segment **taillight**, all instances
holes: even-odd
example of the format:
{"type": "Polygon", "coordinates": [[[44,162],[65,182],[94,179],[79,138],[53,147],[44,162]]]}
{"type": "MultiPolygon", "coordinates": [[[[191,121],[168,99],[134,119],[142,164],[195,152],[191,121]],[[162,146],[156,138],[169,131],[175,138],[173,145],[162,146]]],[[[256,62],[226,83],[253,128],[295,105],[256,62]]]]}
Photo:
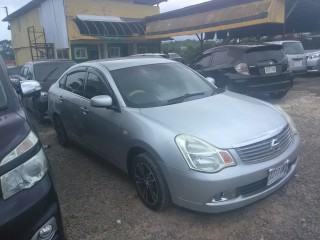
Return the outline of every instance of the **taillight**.
{"type": "Polygon", "coordinates": [[[249,69],[246,63],[241,63],[239,64],[234,67],[237,72],[244,75],[250,75],[249,70],[249,69]]]}

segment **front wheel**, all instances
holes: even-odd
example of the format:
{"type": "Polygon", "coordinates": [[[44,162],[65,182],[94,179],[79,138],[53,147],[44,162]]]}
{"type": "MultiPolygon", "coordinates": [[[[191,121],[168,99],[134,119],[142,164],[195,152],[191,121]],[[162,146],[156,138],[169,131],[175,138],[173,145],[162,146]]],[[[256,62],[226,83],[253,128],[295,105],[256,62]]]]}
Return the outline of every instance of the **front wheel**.
{"type": "Polygon", "coordinates": [[[152,210],[159,211],[165,209],[168,205],[170,201],[170,194],[161,170],[147,153],[143,153],[134,158],[132,167],[131,171],[136,189],[139,197],[146,206],[152,210]]]}
{"type": "Polygon", "coordinates": [[[70,143],[69,138],[66,131],[63,123],[60,117],[58,117],[58,116],[54,118],[54,125],[58,140],[61,146],[66,147],[68,147],[70,143]]]}

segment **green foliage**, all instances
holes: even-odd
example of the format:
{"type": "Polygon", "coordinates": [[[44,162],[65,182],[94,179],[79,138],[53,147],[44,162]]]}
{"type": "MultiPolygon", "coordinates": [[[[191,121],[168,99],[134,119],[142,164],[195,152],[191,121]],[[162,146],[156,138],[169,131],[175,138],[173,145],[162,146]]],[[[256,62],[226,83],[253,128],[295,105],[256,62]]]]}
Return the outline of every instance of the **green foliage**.
{"type": "Polygon", "coordinates": [[[4,40],[0,41],[0,53],[4,60],[14,60],[15,58],[14,53],[12,47],[12,42],[9,40],[4,40]]]}
{"type": "MultiPolygon", "coordinates": [[[[176,41],[166,42],[162,44],[162,51],[164,52],[171,53],[173,52],[178,54],[185,59],[187,63],[191,63],[194,60],[202,53],[201,46],[200,42],[196,40],[186,40],[184,41],[176,41]]],[[[211,41],[206,41],[208,42],[204,42],[203,49],[203,51],[215,47],[219,43],[211,41]]]]}

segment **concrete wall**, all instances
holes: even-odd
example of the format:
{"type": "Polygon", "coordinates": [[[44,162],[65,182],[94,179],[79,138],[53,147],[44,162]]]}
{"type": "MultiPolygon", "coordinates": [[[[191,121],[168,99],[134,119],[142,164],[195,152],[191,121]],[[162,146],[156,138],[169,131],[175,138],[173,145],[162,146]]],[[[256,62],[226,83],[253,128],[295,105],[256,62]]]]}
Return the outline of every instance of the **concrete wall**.
{"type": "Polygon", "coordinates": [[[69,41],[75,40],[79,40],[92,39],[91,37],[85,36],[81,36],[76,25],[73,21],[76,17],[77,14],[93,15],[102,16],[110,16],[130,18],[145,18],[143,17],[159,14],[160,10],[158,6],[152,6],[133,4],[131,0],[120,0],[116,1],[108,0],[65,0],[66,13],[67,17],[67,22],[69,41]]]}
{"type": "Polygon", "coordinates": [[[43,27],[45,31],[46,37],[46,43],[54,43],[55,49],[63,49],[69,47],[68,40],[66,21],[65,11],[64,4],[64,0],[47,0],[40,5],[42,6],[38,8],[39,12],[40,22],[43,27]]]}
{"type": "MultiPolygon", "coordinates": [[[[28,36],[28,27],[34,26],[36,30],[37,29],[42,29],[40,25],[39,18],[38,9],[34,9],[14,20],[10,21],[13,48],[15,53],[16,61],[17,65],[20,66],[22,65],[26,62],[31,60],[31,54],[29,46],[30,46],[28,36]]],[[[40,37],[39,42],[43,42],[45,41],[41,38],[40,37]]]]}

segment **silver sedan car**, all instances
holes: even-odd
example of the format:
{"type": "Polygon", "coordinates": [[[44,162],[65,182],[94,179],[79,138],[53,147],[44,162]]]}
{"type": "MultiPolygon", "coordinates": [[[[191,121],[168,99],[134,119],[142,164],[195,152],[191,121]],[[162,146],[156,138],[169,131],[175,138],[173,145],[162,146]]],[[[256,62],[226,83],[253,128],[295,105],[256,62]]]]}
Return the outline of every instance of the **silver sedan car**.
{"type": "Polygon", "coordinates": [[[68,146],[70,141],[91,150],[129,174],[132,178],[139,196],[143,203],[152,210],[162,210],[171,202],[182,207],[202,212],[213,213],[236,209],[261,199],[281,188],[293,175],[297,166],[300,139],[294,124],[288,115],[280,108],[259,100],[217,88],[206,79],[183,64],[162,58],[127,58],[112,60],[103,60],[78,64],[68,70],[49,90],[49,115],[54,124],[58,139],[62,146],[68,146]]]}

